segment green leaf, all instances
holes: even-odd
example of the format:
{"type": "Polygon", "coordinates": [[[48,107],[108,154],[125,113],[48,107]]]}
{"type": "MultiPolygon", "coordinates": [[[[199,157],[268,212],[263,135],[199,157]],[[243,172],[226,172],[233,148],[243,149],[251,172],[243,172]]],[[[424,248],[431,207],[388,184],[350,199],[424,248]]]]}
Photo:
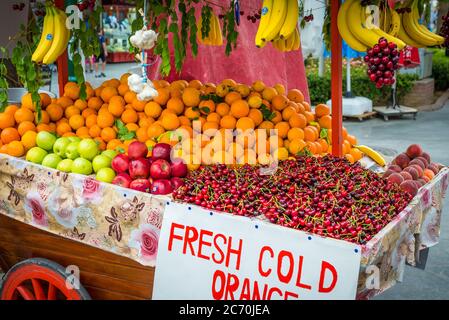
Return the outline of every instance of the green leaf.
{"type": "Polygon", "coordinates": [[[209,114],[211,110],[210,109],[209,107],[201,107],[200,110],[205,113],[208,114],[209,114]]]}
{"type": "Polygon", "coordinates": [[[123,140],[127,141],[125,140],[130,140],[134,138],[135,138],[136,135],[134,131],[129,131],[128,133],[121,135],[119,135],[119,139],[123,140]]]}
{"type": "Polygon", "coordinates": [[[263,117],[263,119],[267,121],[271,121],[276,115],[275,113],[270,111],[269,109],[266,105],[262,104],[260,109],[262,113],[263,117]]]}

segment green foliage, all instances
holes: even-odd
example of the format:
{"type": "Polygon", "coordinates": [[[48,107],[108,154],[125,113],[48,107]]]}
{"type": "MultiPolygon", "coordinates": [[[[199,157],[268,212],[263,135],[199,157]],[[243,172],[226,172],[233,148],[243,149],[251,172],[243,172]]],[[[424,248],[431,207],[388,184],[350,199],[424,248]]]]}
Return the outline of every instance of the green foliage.
{"type": "Polygon", "coordinates": [[[439,50],[434,50],[433,61],[432,73],[435,81],[435,90],[441,91],[449,89],[449,56],[445,56],[445,52],[444,48],[439,50]]]}
{"type": "MultiPolygon", "coordinates": [[[[376,88],[374,83],[370,81],[366,74],[366,67],[362,65],[360,66],[355,66],[351,68],[351,89],[353,94],[357,96],[363,96],[372,100],[375,105],[383,104],[387,102],[391,99],[391,87],[384,87],[380,89],[376,88]]],[[[313,105],[326,102],[331,96],[331,77],[330,70],[326,70],[324,77],[319,77],[315,67],[309,67],[307,71],[307,76],[310,98],[313,105]]],[[[399,100],[411,90],[415,81],[416,81],[418,76],[410,74],[399,74],[397,77],[397,95],[399,100]]],[[[343,75],[343,93],[346,93],[346,72],[343,75]]]]}
{"type": "Polygon", "coordinates": [[[121,120],[116,120],[115,124],[118,130],[118,132],[117,137],[121,140],[130,140],[134,138],[135,138],[136,134],[135,131],[129,131],[125,125],[121,120]]]}
{"type": "Polygon", "coordinates": [[[223,29],[224,37],[227,39],[226,44],[225,55],[229,56],[232,50],[236,48],[237,44],[238,33],[235,28],[236,25],[234,11],[235,10],[234,6],[234,2],[232,2],[227,12],[225,13],[224,18],[223,29]]]}

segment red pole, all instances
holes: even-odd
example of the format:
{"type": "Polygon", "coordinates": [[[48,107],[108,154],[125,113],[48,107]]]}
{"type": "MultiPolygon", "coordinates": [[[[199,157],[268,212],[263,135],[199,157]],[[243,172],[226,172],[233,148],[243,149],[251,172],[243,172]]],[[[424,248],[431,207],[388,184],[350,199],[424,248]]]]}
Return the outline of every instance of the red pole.
{"type": "Polygon", "coordinates": [[[343,154],[342,120],[342,40],[338,30],[337,21],[338,12],[340,5],[340,0],[330,0],[331,20],[331,80],[332,117],[332,151],[333,155],[341,157],[343,154]]]}
{"type": "MultiPolygon", "coordinates": [[[[68,81],[68,61],[67,48],[62,55],[57,59],[58,78],[59,92],[59,96],[62,96],[64,93],[64,87],[65,85],[68,81]]],[[[65,7],[64,0],[55,0],[55,6],[62,10],[65,10],[65,7]]]]}

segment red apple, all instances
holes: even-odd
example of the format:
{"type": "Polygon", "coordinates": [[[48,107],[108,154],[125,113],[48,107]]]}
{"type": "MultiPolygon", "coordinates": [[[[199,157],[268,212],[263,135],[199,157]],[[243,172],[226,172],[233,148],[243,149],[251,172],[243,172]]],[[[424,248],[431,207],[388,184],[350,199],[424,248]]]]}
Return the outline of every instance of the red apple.
{"type": "Polygon", "coordinates": [[[130,184],[132,181],[131,177],[126,173],[120,173],[113,179],[112,184],[114,184],[122,187],[129,188],[130,184]]]}
{"type": "Polygon", "coordinates": [[[174,191],[173,190],[170,180],[164,179],[160,179],[162,180],[158,180],[154,181],[152,186],[151,191],[152,194],[161,195],[165,195],[170,193],[174,191]]]}
{"type": "Polygon", "coordinates": [[[137,159],[140,158],[144,158],[147,156],[148,152],[148,148],[145,143],[139,142],[140,141],[135,141],[131,143],[128,148],[128,155],[131,160],[137,159]]]}
{"type": "Polygon", "coordinates": [[[144,158],[137,158],[139,159],[132,160],[130,161],[129,166],[129,173],[131,177],[133,180],[138,179],[144,179],[148,178],[150,171],[150,166],[148,161],[144,158]]]}
{"type": "Polygon", "coordinates": [[[170,180],[172,187],[172,189],[175,190],[184,185],[184,181],[180,178],[178,177],[174,177],[170,180]]]}
{"type": "Polygon", "coordinates": [[[132,181],[129,186],[131,189],[143,192],[150,192],[151,188],[151,184],[150,184],[149,180],[145,179],[137,179],[133,181],[132,181]]]}
{"type": "Polygon", "coordinates": [[[188,172],[188,170],[187,166],[182,159],[178,158],[174,158],[171,164],[171,175],[174,177],[181,177],[181,178],[186,176],[188,172]]]}
{"type": "Polygon", "coordinates": [[[171,150],[171,146],[169,144],[163,143],[158,143],[153,147],[152,152],[152,156],[153,160],[162,159],[169,161],[170,159],[171,150]]]}
{"type": "Polygon", "coordinates": [[[129,166],[129,160],[128,156],[123,154],[120,154],[115,157],[114,158],[111,163],[111,166],[114,171],[118,173],[124,173],[128,170],[129,166]]]}
{"type": "Polygon", "coordinates": [[[163,159],[158,159],[153,162],[150,168],[150,176],[154,179],[169,179],[171,175],[171,168],[169,162],[163,159]]]}

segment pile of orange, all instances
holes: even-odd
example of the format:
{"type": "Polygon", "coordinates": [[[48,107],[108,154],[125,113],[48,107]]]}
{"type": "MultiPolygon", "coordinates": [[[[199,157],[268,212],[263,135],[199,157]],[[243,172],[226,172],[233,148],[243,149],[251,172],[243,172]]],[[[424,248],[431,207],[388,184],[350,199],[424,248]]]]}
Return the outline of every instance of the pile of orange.
{"type": "MultiPolygon", "coordinates": [[[[64,89],[64,95],[57,99],[50,99],[46,94],[41,94],[42,106],[42,121],[37,123],[35,110],[29,94],[23,97],[21,107],[9,106],[0,116],[0,152],[22,157],[28,149],[34,146],[36,132],[43,130],[53,132],[59,136],[71,136],[76,135],[82,138],[93,138],[98,141],[101,149],[125,149],[133,141],[138,140],[145,143],[150,147],[159,141],[179,146],[177,153],[189,162],[214,163],[232,157],[236,162],[255,163],[268,163],[275,157],[282,160],[291,155],[303,153],[317,155],[325,154],[331,152],[331,117],[329,107],[323,104],[318,105],[313,112],[300,91],[296,89],[286,90],[280,83],[271,88],[258,80],[250,86],[238,83],[230,79],[223,80],[220,84],[205,83],[195,80],[190,81],[180,80],[170,83],[163,80],[153,81],[159,95],[151,101],[139,101],[134,92],[130,91],[127,82],[129,74],[125,74],[119,79],[106,80],[99,88],[94,89],[87,83],[87,101],[80,100],[78,85],[69,81],[64,89]],[[226,129],[233,130],[264,129],[265,135],[261,135],[259,131],[236,139],[223,135],[226,129]],[[117,119],[121,121],[129,131],[135,131],[135,137],[126,141],[118,139],[117,119]],[[221,151],[214,148],[218,141],[224,142],[221,151]],[[194,146],[199,146],[201,153],[193,155],[194,146]],[[321,138],[323,130],[327,130],[328,138],[321,138]],[[193,140],[194,131],[198,133],[193,140]],[[182,137],[185,141],[178,143],[182,137]]],[[[357,142],[355,137],[350,135],[343,129],[345,156],[352,162],[359,160],[363,156],[354,146],[357,142]]]]}

